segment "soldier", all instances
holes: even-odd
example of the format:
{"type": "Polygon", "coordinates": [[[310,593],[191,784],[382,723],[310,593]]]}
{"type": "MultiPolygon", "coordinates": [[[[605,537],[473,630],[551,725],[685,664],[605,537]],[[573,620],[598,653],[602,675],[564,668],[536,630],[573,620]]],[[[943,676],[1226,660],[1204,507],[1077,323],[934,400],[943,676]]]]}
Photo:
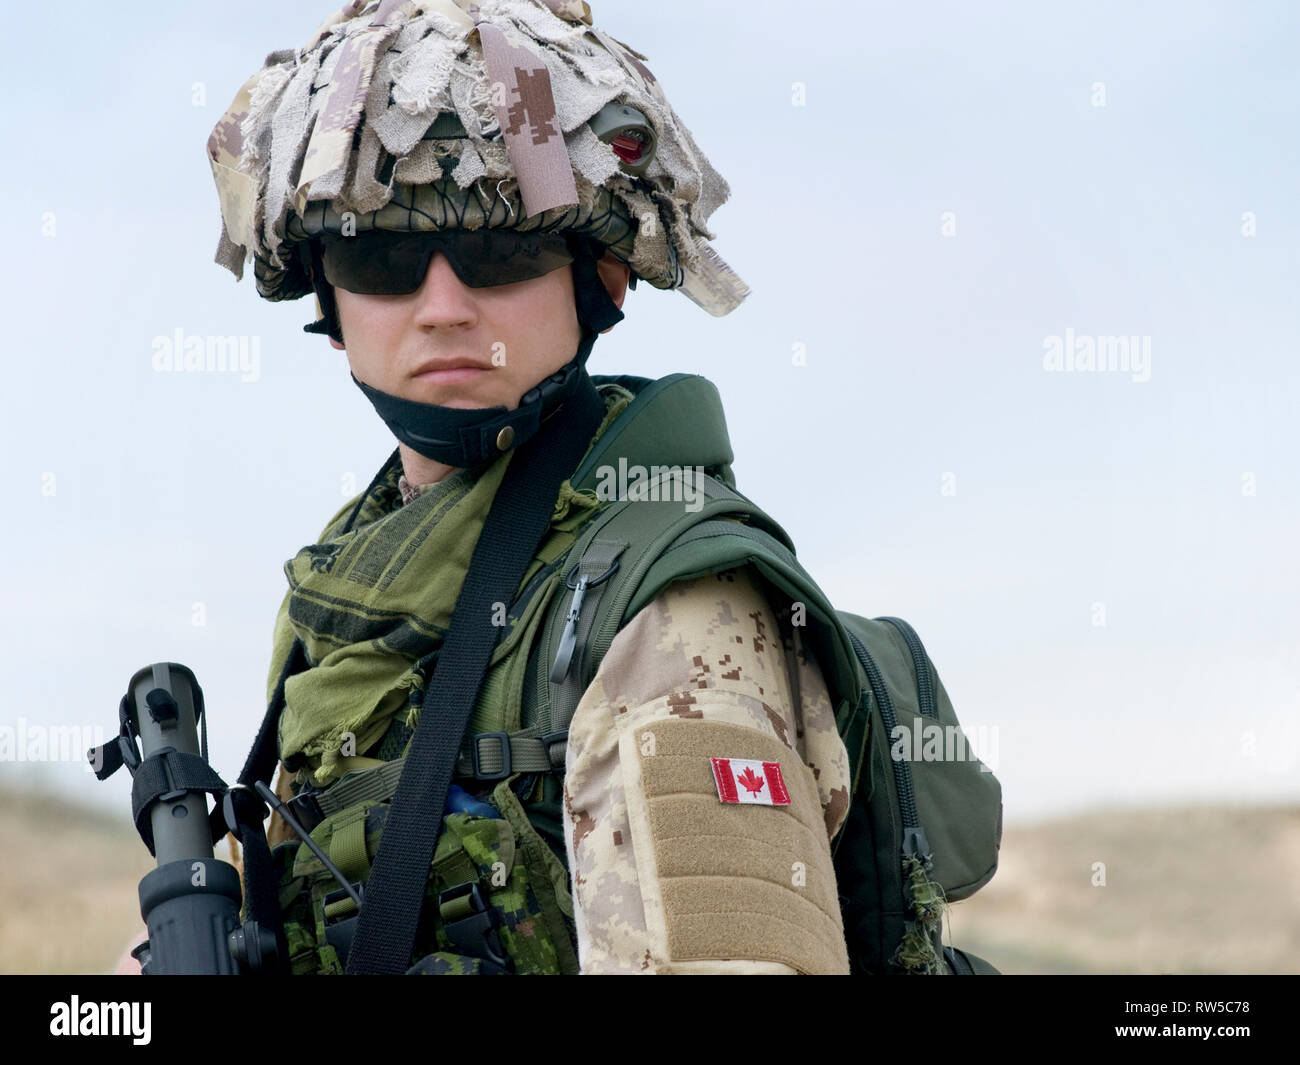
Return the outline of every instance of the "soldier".
{"type": "Polygon", "coordinates": [[[275,814],[271,826],[293,972],[847,973],[849,966],[829,846],[848,809],[849,768],[825,681],[786,603],[750,564],[670,582],[603,640],[589,614],[628,545],[587,536],[620,493],[642,492],[637,507],[691,507],[734,478],[716,390],[701,378],[591,377],[585,365],[596,338],[620,321],[627,287],[677,288],[714,316],[734,310],[748,289],[709,247],[708,217],[730,192],[672,109],[642,55],[599,30],[582,0],[356,1],[327,20],[302,48],[271,53],[215,127],[208,146],[224,219],[216,260],[240,277],[250,255],[260,296],[276,301],[315,293],[320,317],[308,327],[345,353],[353,379],[399,442],[382,469],[285,568],[289,586],[277,620],[267,696],[277,723],[278,792],[356,892],[345,890],[275,814]],[[652,471],[630,488],[627,470],[652,471]]]}

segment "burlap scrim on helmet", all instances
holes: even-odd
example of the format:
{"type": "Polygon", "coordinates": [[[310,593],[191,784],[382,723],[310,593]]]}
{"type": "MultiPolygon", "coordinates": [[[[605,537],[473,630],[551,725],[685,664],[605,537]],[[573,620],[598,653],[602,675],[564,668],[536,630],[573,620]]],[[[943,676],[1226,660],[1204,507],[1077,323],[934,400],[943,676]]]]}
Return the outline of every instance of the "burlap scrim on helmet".
{"type": "Polygon", "coordinates": [[[240,278],[251,255],[258,293],[269,300],[295,299],[313,291],[295,246],[323,232],[491,227],[578,231],[604,242],[637,276],[662,289],[679,288],[713,315],[727,314],[749,290],[709,246],[708,217],[731,193],[668,103],[644,56],[592,26],[590,6],[578,0],[355,0],[323,22],[303,48],[275,51],[243,86],[207,142],[224,222],[215,260],[240,278]],[[588,121],[611,101],[643,112],[657,136],[653,158],[640,174],[627,172],[613,149],[592,131],[588,121]],[[431,135],[438,116],[454,116],[454,133],[431,135]]]}

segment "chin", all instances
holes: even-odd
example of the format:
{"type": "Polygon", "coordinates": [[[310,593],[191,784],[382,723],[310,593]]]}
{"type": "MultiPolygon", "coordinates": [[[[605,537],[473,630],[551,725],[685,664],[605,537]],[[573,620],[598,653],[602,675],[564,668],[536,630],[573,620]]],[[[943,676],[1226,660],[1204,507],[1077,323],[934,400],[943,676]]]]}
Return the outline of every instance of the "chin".
{"type": "MultiPolygon", "coordinates": [[[[409,379],[407,383],[408,397],[416,401],[457,409],[476,409],[509,405],[499,397],[505,382],[499,374],[485,369],[465,376],[439,379],[440,375],[423,375],[409,379]]],[[[459,371],[449,371],[454,374],[459,371]]]]}
{"type": "Polygon", "coordinates": [[[462,409],[467,410],[488,408],[503,405],[495,401],[471,399],[461,396],[455,396],[440,400],[433,400],[429,401],[442,406],[454,409],[462,409]]]}
{"type": "Polygon", "coordinates": [[[469,410],[508,405],[490,396],[476,394],[477,390],[462,386],[428,387],[413,390],[414,394],[409,397],[420,402],[456,409],[469,410]]]}

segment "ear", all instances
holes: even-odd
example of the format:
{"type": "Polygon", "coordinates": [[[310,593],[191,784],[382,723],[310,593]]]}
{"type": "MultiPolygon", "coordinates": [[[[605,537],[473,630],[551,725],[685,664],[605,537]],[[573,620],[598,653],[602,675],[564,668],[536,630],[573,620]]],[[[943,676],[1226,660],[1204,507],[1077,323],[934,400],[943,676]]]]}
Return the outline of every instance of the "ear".
{"type": "MultiPolygon", "coordinates": [[[[630,279],[630,267],[607,250],[597,263],[598,275],[616,306],[621,309],[625,299],[630,279]]],[[[607,333],[614,327],[611,326],[600,332],[607,333]]]]}
{"type": "MultiPolygon", "coordinates": [[[[318,294],[315,301],[317,316],[318,321],[326,317],[318,294]]],[[[330,344],[337,350],[346,350],[345,345],[333,339],[333,337],[329,337],[330,344]]],[[[335,314],[339,313],[336,301],[335,306],[335,314]]]]}

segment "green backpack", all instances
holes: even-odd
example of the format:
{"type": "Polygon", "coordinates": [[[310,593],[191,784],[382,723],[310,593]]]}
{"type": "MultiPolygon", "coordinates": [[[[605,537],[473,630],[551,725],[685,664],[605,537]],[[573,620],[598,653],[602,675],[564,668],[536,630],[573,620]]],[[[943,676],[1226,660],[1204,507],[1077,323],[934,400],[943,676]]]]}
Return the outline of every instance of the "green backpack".
{"type": "MultiPolygon", "coordinates": [[[[804,606],[808,642],[822,667],[853,772],[850,810],[832,846],[851,965],[858,973],[996,973],[996,969],[976,957],[942,944],[943,904],[969,897],[994,876],[1001,836],[1001,788],[995,776],[974,756],[914,760],[913,737],[939,738],[967,750],[951,702],[912,626],[897,618],[867,618],[834,609],[796,557],[792,541],[776,521],[734,487],[728,444],[702,478],[704,503],[694,512],[671,500],[670,474],[661,466],[659,492],[647,480],[637,499],[614,500],[594,517],[558,568],[572,592],[554,596],[533,648],[521,719],[528,727],[510,743],[521,754],[542,735],[552,744],[562,735],[618,630],[670,583],[749,564],[784,598],[804,606]]],[[[631,407],[599,441],[570,480],[575,489],[592,488],[597,469],[642,452],[664,459],[663,426],[681,427],[696,439],[678,443],[681,454],[698,454],[712,425],[715,439],[726,440],[721,401],[711,383],[695,375],[676,374],[654,381],[626,376],[612,379],[638,393],[631,407]]]]}

